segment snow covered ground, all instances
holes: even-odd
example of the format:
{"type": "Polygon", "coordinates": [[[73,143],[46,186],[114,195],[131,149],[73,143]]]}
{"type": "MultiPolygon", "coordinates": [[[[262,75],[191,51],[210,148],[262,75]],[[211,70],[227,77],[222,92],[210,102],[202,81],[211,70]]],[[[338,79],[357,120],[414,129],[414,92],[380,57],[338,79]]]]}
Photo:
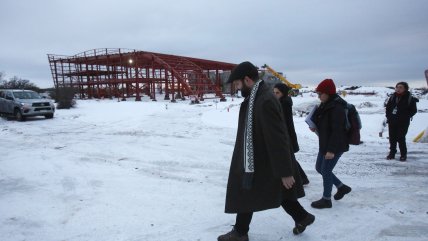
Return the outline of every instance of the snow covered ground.
{"type": "MultiPolygon", "coordinates": [[[[217,236],[230,230],[236,216],[223,213],[227,178],[236,132],[239,105],[242,100],[228,98],[227,102],[216,103],[211,98],[198,105],[189,105],[189,101],[167,102],[159,98],[157,103],[145,98],[142,102],[109,100],[79,100],[75,109],[57,111],[54,119],[30,118],[26,123],[0,118],[0,240],[54,241],[67,240],[186,241],[216,240],[217,236]]],[[[280,208],[254,214],[249,235],[251,241],[301,240],[341,240],[345,241],[380,240],[428,240],[428,144],[412,143],[412,139],[427,127],[428,99],[421,99],[417,107],[426,111],[415,116],[408,133],[408,162],[384,160],[388,150],[387,130],[381,139],[379,133],[384,114],[383,105],[385,94],[367,97],[348,95],[345,99],[357,106],[363,121],[362,138],[364,144],[353,146],[340,160],[334,172],[354,190],[342,200],[333,202],[333,209],[317,210],[310,207],[310,202],[319,199],[322,193],[322,178],[314,169],[317,150],[317,137],[309,131],[303,117],[294,116],[296,128],[301,150],[296,156],[312,182],[305,188],[307,196],[301,199],[301,204],[316,216],[316,221],[302,235],[292,235],[293,220],[280,208]]],[[[293,99],[296,109],[305,107],[317,100],[317,96],[308,93],[293,99]]]]}

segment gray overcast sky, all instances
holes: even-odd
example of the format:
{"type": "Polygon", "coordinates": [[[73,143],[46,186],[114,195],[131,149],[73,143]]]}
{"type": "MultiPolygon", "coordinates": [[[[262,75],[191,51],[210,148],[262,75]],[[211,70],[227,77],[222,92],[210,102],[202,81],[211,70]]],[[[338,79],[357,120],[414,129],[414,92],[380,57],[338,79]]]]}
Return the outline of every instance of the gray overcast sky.
{"type": "Polygon", "coordinates": [[[47,53],[72,55],[96,48],[126,48],[237,63],[248,60],[259,66],[266,63],[276,70],[285,73],[289,81],[313,86],[325,78],[333,78],[338,85],[393,85],[399,81],[409,81],[412,87],[426,86],[424,70],[428,68],[428,0],[266,0],[262,1],[240,0],[119,0],[75,0],[71,1],[49,0],[0,0],[0,71],[6,72],[6,80],[15,75],[32,81],[40,87],[52,87],[53,83],[47,59],[47,53]]]}

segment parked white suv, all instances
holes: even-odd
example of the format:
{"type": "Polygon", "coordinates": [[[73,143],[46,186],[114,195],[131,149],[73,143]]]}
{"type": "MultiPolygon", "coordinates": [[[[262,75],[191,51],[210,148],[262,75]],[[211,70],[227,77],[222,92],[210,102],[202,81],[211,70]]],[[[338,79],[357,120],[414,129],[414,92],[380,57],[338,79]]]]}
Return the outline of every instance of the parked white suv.
{"type": "Polygon", "coordinates": [[[24,121],[27,116],[44,116],[49,119],[53,118],[55,110],[54,104],[51,100],[43,98],[37,93],[33,91],[29,90],[2,89],[0,92],[0,115],[11,115],[15,116],[18,121],[24,121]]]}

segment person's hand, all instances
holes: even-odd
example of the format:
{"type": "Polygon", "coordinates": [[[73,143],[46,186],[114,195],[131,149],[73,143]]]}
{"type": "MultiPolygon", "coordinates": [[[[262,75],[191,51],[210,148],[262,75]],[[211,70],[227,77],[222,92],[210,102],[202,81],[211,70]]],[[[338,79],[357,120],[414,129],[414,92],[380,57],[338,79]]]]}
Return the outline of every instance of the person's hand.
{"type": "Polygon", "coordinates": [[[293,184],[294,186],[295,181],[293,176],[288,176],[290,177],[282,177],[281,180],[282,178],[282,183],[286,189],[288,189],[292,188],[293,184]]]}
{"type": "Polygon", "coordinates": [[[325,156],[325,159],[333,159],[335,155],[335,154],[331,152],[327,152],[325,156]]]}

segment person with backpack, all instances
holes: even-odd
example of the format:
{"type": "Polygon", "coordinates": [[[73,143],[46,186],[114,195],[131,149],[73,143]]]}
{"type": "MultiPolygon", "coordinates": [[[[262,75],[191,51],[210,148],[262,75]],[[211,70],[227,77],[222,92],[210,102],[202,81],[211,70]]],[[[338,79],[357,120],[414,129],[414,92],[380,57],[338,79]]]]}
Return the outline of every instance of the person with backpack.
{"type": "Polygon", "coordinates": [[[293,119],[293,115],[292,110],[293,102],[291,98],[288,93],[292,89],[284,83],[279,83],[274,85],[273,92],[280,102],[283,112],[285,118],[285,122],[287,126],[288,132],[293,149],[292,157],[296,160],[295,164],[296,163],[299,169],[299,172],[302,179],[303,185],[309,184],[309,180],[306,174],[296,159],[294,154],[300,150],[294,125],[293,119]]]}
{"type": "Polygon", "coordinates": [[[353,189],[350,187],[344,184],[333,174],[333,170],[343,153],[348,151],[349,147],[346,126],[346,116],[345,108],[347,104],[336,92],[336,88],[332,79],[325,79],[317,86],[316,91],[321,102],[317,109],[314,112],[311,118],[312,122],[316,124],[316,129],[311,128],[312,131],[317,131],[319,139],[319,149],[316,162],[316,171],[321,174],[323,179],[323,194],[321,199],[311,203],[312,207],[317,209],[332,208],[331,195],[333,185],[337,186],[337,191],[333,198],[336,200],[340,200],[353,189]]]}
{"type": "Polygon", "coordinates": [[[395,159],[395,155],[397,151],[397,142],[400,150],[400,161],[407,161],[407,152],[406,139],[405,139],[410,123],[412,117],[417,113],[417,108],[416,103],[419,100],[412,96],[409,91],[409,87],[408,83],[404,82],[400,82],[396,84],[396,85],[394,94],[389,98],[386,104],[386,116],[388,125],[389,135],[390,150],[388,155],[385,159],[390,160],[395,159]]]}

